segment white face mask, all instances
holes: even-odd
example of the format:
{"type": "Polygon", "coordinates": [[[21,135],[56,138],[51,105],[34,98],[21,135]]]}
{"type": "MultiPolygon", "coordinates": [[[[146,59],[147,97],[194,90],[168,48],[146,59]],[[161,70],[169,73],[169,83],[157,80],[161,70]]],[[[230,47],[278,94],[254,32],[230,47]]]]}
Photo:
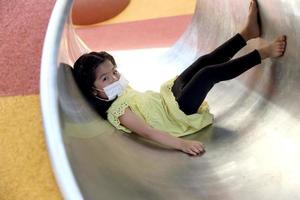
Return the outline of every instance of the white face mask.
{"type": "MultiPolygon", "coordinates": [[[[125,78],[121,73],[120,79],[111,84],[103,88],[104,92],[108,98],[108,100],[112,100],[113,99],[117,96],[121,96],[124,90],[128,85],[129,82],[125,78]]],[[[101,90],[96,89],[96,90],[101,91],[101,90]]],[[[103,100],[105,99],[100,99],[103,100]]]]}

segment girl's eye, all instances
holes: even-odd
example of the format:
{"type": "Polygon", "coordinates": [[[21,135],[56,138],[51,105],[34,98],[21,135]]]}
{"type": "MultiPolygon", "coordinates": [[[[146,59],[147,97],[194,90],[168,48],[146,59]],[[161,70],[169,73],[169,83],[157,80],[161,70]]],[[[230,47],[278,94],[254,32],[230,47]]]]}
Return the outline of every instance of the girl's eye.
{"type": "Polygon", "coordinates": [[[118,71],[114,71],[113,74],[116,75],[118,74],[118,71]]]}
{"type": "Polygon", "coordinates": [[[107,77],[103,77],[102,81],[106,81],[107,79],[107,77]]]}

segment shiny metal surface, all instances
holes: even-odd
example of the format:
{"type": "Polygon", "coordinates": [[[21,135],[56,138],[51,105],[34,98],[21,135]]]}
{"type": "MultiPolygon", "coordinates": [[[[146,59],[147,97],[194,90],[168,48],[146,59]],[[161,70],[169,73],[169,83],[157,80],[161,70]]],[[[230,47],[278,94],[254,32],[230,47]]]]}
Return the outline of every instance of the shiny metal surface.
{"type": "Polygon", "coordinates": [[[40,98],[43,121],[45,132],[45,138],[47,145],[49,156],[58,185],[65,199],[83,199],[82,195],[77,185],[73,174],[70,167],[69,161],[66,154],[62,136],[59,112],[59,106],[57,84],[57,65],[60,59],[59,60],[60,43],[64,29],[63,28],[72,4],[72,2],[62,0],[57,2],[52,12],[44,42],[41,62],[40,85],[40,98]]]}
{"type": "MultiPolygon", "coordinates": [[[[239,56],[262,44],[280,34],[286,34],[288,38],[288,45],[285,57],[277,60],[268,60],[235,80],[218,84],[209,94],[207,99],[215,116],[215,124],[187,138],[204,141],[208,151],[203,157],[190,157],[180,152],[170,150],[132,135],[118,132],[106,122],[102,120],[86,105],[75,86],[68,65],[58,64],[56,77],[58,91],[57,100],[59,104],[59,123],[68,157],[75,178],[79,188],[84,199],[147,199],[210,200],[214,199],[239,200],[262,199],[283,200],[300,200],[300,107],[299,103],[300,87],[299,49],[300,45],[300,4],[295,0],[290,1],[276,0],[259,0],[263,29],[262,39],[251,41],[239,56]]],[[[248,1],[233,0],[211,1],[198,0],[192,22],[178,42],[162,55],[158,57],[158,62],[176,67],[180,72],[198,56],[210,51],[234,34],[241,28],[246,18],[248,7],[248,1]]],[[[62,37],[58,61],[70,64],[83,52],[89,50],[77,38],[67,20],[62,37]]],[[[46,134],[51,141],[51,136],[61,132],[51,132],[46,126],[46,134]]],[[[50,151],[54,163],[59,156],[50,151]]],[[[48,113],[44,113],[44,121],[57,120],[45,117],[48,113]]],[[[61,179],[62,173],[56,173],[57,179],[61,179]]],[[[55,148],[50,141],[47,148],[55,148]]],[[[55,171],[61,171],[58,166],[54,165],[55,171]]],[[[62,190],[66,197],[70,191],[62,190]]],[[[142,67],[142,61],[134,63],[142,67]]],[[[82,199],[79,195],[73,199],[82,199]]]]}

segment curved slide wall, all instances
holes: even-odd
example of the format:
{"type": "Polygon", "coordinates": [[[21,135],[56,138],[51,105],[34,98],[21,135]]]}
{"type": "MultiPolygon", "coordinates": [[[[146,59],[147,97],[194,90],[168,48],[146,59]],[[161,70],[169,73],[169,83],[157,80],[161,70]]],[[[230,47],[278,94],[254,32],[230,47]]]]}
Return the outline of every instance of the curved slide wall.
{"type": "MultiPolygon", "coordinates": [[[[51,17],[44,46],[41,75],[41,100],[45,130],[49,153],[58,183],[66,199],[226,199],[284,199],[295,200],[300,198],[300,157],[299,72],[299,38],[300,5],[295,1],[266,0],[259,1],[263,28],[262,39],[252,41],[238,56],[260,45],[280,34],[286,34],[288,38],[288,48],[285,56],[277,60],[268,60],[235,80],[218,84],[209,94],[207,99],[215,116],[215,124],[187,138],[204,141],[208,150],[204,156],[192,158],[182,153],[166,149],[135,136],[118,132],[107,123],[100,119],[85,103],[77,89],[72,78],[69,67],[79,55],[89,50],[78,38],[70,25],[68,13],[71,5],[71,1],[58,1],[51,17]]],[[[156,63],[175,67],[177,72],[182,70],[198,56],[208,52],[234,34],[244,24],[249,2],[240,0],[210,1],[198,0],[192,22],[180,39],[168,51],[157,56],[156,63]]],[[[136,66],[142,66],[142,61],[137,61],[136,66]]],[[[130,71],[124,67],[123,72],[130,71]]],[[[162,76],[169,78],[167,73],[162,76]]]]}

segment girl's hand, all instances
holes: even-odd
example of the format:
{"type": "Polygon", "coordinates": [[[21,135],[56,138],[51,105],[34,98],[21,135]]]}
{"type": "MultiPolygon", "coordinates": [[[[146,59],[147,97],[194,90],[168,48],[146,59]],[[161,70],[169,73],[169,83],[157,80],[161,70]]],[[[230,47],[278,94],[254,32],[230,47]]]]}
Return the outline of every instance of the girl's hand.
{"type": "Polygon", "coordinates": [[[204,146],[201,142],[192,140],[187,140],[183,139],[181,142],[181,146],[180,150],[190,155],[196,156],[197,155],[201,155],[205,153],[206,152],[204,146]]]}
{"type": "Polygon", "coordinates": [[[122,125],[123,125],[129,129],[133,132],[145,138],[159,143],[173,148],[174,149],[180,150],[186,153],[194,156],[203,154],[205,151],[204,146],[201,142],[191,140],[187,140],[173,136],[172,135],[162,131],[153,128],[149,125],[143,120],[134,113],[128,108],[126,108],[124,114],[119,117],[119,119],[122,125]]]}

